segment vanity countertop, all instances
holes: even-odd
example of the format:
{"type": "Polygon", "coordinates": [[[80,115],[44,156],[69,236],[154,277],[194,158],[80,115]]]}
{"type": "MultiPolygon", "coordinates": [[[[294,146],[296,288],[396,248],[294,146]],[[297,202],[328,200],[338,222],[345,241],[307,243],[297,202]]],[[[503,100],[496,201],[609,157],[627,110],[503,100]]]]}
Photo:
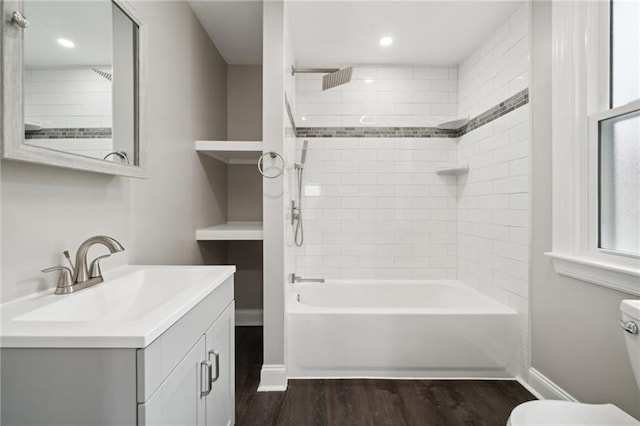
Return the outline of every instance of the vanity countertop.
{"type": "MultiPolygon", "coordinates": [[[[131,265],[104,272],[105,282],[69,295],[55,295],[53,288],[18,299],[0,305],[0,347],[7,348],[47,347],[52,348],[145,348],[201,301],[225,283],[235,273],[235,266],[151,266],[131,265]]],[[[220,297],[229,297],[228,291],[220,297]]]]}

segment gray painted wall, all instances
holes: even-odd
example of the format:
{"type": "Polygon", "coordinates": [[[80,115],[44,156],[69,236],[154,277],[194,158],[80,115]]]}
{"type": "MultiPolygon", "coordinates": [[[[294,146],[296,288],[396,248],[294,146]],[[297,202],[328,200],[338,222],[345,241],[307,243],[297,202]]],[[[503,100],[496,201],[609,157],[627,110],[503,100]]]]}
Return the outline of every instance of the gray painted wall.
{"type": "Polygon", "coordinates": [[[229,140],[249,140],[262,141],[262,66],[238,65],[229,65],[227,69],[227,86],[228,90],[227,105],[227,135],[229,140]]]}
{"type": "Polygon", "coordinates": [[[543,255],[552,248],[551,137],[551,6],[549,1],[533,2],[532,50],[532,112],[533,118],[532,169],[533,173],[532,204],[532,269],[531,296],[532,366],[580,401],[590,403],[601,403],[612,402],[636,418],[640,418],[640,392],[635,382],[626,350],[623,333],[616,322],[619,317],[619,305],[621,300],[632,296],[576,280],[562,277],[556,274],[549,258],[543,255]]]}
{"type": "Polygon", "coordinates": [[[200,264],[204,258],[212,263],[226,263],[226,251],[198,246],[195,240],[195,229],[224,222],[226,218],[226,167],[215,160],[198,157],[193,148],[195,138],[225,139],[226,135],[226,65],[202,28],[186,2],[154,2],[136,1],[133,5],[149,27],[148,61],[148,146],[149,180],[137,180],[3,160],[1,169],[2,263],[2,301],[26,295],[55,285],[57,277],[42,275],[39,270],[48,266],[64,263],[61,252],[66,249],[74,252],[82,240],[97,233],[111,235],[121,241],[127,250],[103,261],[104,269],[127,263],[200,264]]]}
{"type": "Polygon", "coordinates": [[[228,167],[227,179],[228,189],[227,216],[229,221],[261,221],[263,214],[262,209],[263,205],[262,194],[262,178],[257,169],[256,165],[232,165],[228,167]]]}
{"type": "MultiPolygon", "coordinates": [[[[261,241],[229,241],[227,248],[227,263],[236,265],[237,269],[235,277],[235,297],[237,309],[262,309],[263,305],[262,295],[263,291],[263,254],[261,241]]],[[[259,174],[255,165],[230,165],[228,169],[228,221],[262,221],[262,178],[259,174]]]]}
{"type": "MultiPolygon", "coordinates": [[[[3,160],[1,173],[2,197],[2,301],[30,294],[56,285],[57,273],[45,275],[39,271],[50,266],[66,264],[61,251],[68,250],[73,254],[81,242],[89,236],[99,234],[111,235],[124,245],[125,251],[102,261],[104,270],[127,263],[132,253],[132,247],[128,216],[130,203],[129,199],[130,181],[125,178],[3,160]]],[[[101,248],[93,248],[89,255],[94,255],[101,248]]]]}
{"type": "Polygon", "coordinates": [[[263,309],[263,241],[229,241],[227,246],[228,254],[227,263],[236,265],[237,270],[234,279],[234,296],[236,303],[236,309],[263,309]]]}
{"type": "Polygon", "coordinates": [[[131,231],[135,246],[133,263],[174,264],[199,264],[204,260],[208,263],[225,263],[224,254],[208,247],[200,250],[195,239],[195,229],[225,222],[227,193],[226,166],[218,161],[196,154],[193,147],[195,139],[225,139],[226,132],[226,64],[186,2],[154,2],[138,1],[133,5],[149,23],[148,124],[148,161],[149,179],[132,182],[131,201],[131,231]]]}

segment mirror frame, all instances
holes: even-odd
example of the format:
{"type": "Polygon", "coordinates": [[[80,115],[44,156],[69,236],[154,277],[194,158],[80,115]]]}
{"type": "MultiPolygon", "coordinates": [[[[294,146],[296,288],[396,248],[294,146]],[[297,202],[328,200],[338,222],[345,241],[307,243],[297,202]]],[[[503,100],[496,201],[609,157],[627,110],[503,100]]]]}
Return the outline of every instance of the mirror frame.
{"type": "Polygon", "coordinates": [[[25,144],[24,97],[24,79],[23,34],[25,30],[12,22],[13,11],[23,11],[23,0],[0,0],[2,12],[1,30],[2,78],[0,90],[2,105],[1,133],[2,137],[2,158],[107,174],[126,176],[146,179],[146,77],[147,73],[146,54],[147,32],[145,24],[130,4],[125,0],[110,0],[115,4],[138,26],[137,50],[136,54],[137,68],[137,112],[138,165],[119,164],[103,160],[25,144]]]}

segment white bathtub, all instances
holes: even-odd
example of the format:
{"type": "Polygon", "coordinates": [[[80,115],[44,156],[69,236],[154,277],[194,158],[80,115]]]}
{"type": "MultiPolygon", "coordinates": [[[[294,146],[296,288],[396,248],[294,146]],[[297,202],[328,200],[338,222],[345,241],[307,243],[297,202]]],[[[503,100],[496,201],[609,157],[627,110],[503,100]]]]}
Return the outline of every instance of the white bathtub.
{"type": "Polygon", "coordinates": [[[514,377],[518,362],[518,317],[516,311],[457,281],[441,280],[435,281],[328,281],[322,284],[290,284],[287,296],[287,375],[292,378],[497,378],[514,377]]]}

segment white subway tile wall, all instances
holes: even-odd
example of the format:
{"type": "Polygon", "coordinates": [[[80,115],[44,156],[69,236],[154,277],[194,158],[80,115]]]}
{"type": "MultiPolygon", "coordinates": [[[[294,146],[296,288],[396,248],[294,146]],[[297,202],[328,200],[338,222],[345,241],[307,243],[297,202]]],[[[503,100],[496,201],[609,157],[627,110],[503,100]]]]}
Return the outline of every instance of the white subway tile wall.
{"type": "Polygon", "coordinates": [[[529,81],[528,71],[529,65],[529,23],[528,2],[523,2],[521,6],[476,49],[473,54],[459,65],[458,98],[458,115],[472,118],[501,102],[511,96],[528,87],[529,81]]]}
{"type": "MultiPolygon", "coordinates": [[[[526,105],[461,137],[458,143],[458,163],[469,163],[469,174],[458,179],[458,235],[457,239],[458,261],[458,279],[501,301],[517,311],[521,320],[521,374],[526,375],[530,364],[528,326],[529,214],[530,157],[529,105],[526,105]]],[[[499,27],[459,66],[459,115],[474,117],[529,86],[529,5],[525,2],[499,27]]]]}
{"type": "Polygon", "coordinates": [[[25,121],[36,124],[44,128],[87,128],[112,127],[112,105],[111,82],[102,77],[90,69],[86,68],[79,69],[29,70],[25,71],[24,79],[25,101],[25,121]]]}
{"type": "Polygon", "coordinates": [[[458,88],[457,66],[445,68],[405,67],[366,67],[356,66],[354,70],[351,82],[322,92],[322,75],[310,74],[296,74],[297,107],[296,112],[296,126],[301,127],[336,127],[395,126],[407,127],[414,126],[431,127],[457,116],[458,88]]]}
{"type": "MultiPolygon", "coordinates": [[[[437,175],[434,170],[456,164],[456,139],[420,138],[407,139],[395,138],[308,138],[309,146],[303,181],[306,187],[320,192],[319,196],[303,196],[303,209],[305,240],[303,247],[297,250],[297,271],[300,275],[339,279],[371,278],[384,279],[451,279],[456,277],[456,177],[437,175]]],[[[302,146],[302,141],[298,139],[297,146],[302,146]]]]}
{"type": "Polygon", "coordinates": [[[528,367],[528,326],[529,214],[529,106],[526,105],[484,126],[461,137],[458,144],[458,161],[469,165],[468,175],[458,178],[457,231],[457,241],[458,259],[457,268],[459,280],[476,288],[518,311],[521,318],[523,372],[528,367]]]}

